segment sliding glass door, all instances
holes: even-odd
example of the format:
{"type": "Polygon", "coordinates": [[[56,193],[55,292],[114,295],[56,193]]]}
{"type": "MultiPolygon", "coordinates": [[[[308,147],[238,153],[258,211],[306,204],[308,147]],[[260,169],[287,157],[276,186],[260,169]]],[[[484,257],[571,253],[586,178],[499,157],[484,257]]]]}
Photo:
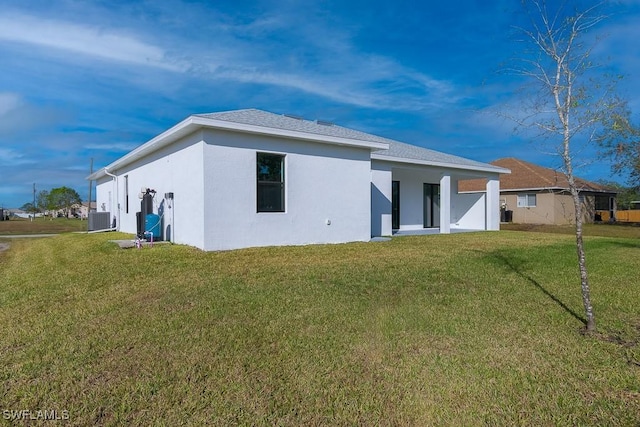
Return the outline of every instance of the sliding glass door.
{"type": "Polygon", "coordinates": [[[436,228],[440,226],[440,184],[431,184],[423,183],[423,228],[436,228]]]}
{"type": "Polygon", "coordinates": [[[392,229],[399,229],[400,227],[400,181],[392,181],[392,229]]]}

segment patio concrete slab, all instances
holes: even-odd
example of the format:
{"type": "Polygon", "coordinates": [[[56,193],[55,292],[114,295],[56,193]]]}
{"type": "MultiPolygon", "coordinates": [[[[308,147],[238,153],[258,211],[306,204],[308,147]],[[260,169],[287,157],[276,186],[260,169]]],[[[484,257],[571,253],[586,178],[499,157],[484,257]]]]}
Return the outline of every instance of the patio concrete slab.
{"type": "Polygon", "coordinates": [[[390,241],[391,239],[391,237],[372,237],[370,240],[370,242],[383,242],[390,241]]]}
{"type": "MultiPolygon", "coordinates": [[[[440,234],[440,228],[426,228],[428,229],[406,230],[398,230],[393,233],[393,237],[400,236],[423,235],[433,235],[440,234]]],[[[454,229],[450,229],[450,234],[463,233],[476,232],[480,232],[485,230],[458,229],[454,229]]]]}
{"type": "MultiPolygon", "coordinates": [[[[136,247],[136,240],[111,240],[109,241],[116,244],[122,249],[128,249],[136,247]]],[[[163,241],[154,241],[153,243],[146,241],[141,242],[143,248],[151,247],[154,245],[163,245],[168,244],[171,242],[163,241]]]]}

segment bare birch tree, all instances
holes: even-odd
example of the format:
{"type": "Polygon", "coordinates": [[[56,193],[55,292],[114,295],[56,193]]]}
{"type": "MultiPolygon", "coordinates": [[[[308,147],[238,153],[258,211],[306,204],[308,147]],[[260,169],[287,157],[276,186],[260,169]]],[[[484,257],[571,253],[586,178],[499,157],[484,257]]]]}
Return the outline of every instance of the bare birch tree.
{"type": "Polygon", "coordinates": [[[596,320],[591,300],[589,279],[583,237],[583,205],[574,173],[577,162],[576,153],[586,144],[597,142],[597,136],[607,132],[605,118],[620,100],[613,94],[617,78],[599,72],[598,68],[591,60],[592,50],[597,41],[590,32],[607,17],[601,11],[605,3],[600,3],[581,9],[569,9],[569,2],[553,2],[554,10],[543,0],[523,0],[529,23],[517,29],[527,47],[520,53],[513,71],[528,78],[534,89],[522,104],[525,114],[515,119],[519,125],[539,131],[537,136],[544,139],[562,160],[562,171],[567,179],[575,210],[574,222],[578,265],[587,333],[596,332],[596,320]]]}

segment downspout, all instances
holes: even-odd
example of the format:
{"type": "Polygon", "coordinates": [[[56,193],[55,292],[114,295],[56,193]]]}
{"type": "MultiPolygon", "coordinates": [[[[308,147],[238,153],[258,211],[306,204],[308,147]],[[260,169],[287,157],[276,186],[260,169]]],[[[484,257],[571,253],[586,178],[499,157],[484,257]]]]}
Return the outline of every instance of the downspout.
{"type": "MultiPolygon", "coordinates": [[[[117,175],[110,173],[107,168],[104,168],[104,170],[105,174],[112,177],[115,185],[115,205],[117,212],[117,223],[115,228],[115,232],[120,230],[120,219],[119,194],[119,189],[117,175]]],[[[114,230],[114,228],[111,229],[114,230]]]]}

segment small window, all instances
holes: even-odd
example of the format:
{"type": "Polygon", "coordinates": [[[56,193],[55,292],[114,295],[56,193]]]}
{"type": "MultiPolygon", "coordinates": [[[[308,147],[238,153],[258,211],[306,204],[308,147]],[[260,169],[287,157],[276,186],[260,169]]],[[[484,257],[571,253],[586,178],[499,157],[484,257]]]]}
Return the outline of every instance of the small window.
{"type": "Polygon", "coordinates": [[[257,153],[257,212],[285,212],[284,173],[284,155],[265,153],[257,153]]]}
{"type": "Polygon", "coordinates": [[[521,194],[517,196],[517,207],[536,207],[536,194],[521,194]]]}

